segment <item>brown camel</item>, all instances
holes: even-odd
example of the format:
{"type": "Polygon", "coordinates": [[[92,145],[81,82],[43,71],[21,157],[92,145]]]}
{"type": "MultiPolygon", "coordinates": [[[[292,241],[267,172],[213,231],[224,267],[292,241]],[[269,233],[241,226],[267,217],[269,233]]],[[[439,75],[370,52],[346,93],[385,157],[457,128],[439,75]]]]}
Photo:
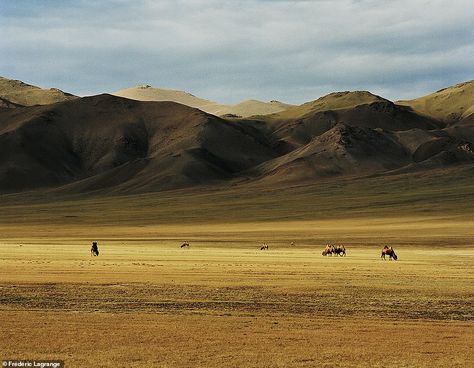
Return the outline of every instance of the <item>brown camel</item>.
{"type": "Polygon", "coordinates": [[[333,253],[338,256],[346,256],[346,250],[344,246],[342,245],[338,245],[334,247],[333,253]]]}
{"type": "Polygon", "coordinates": [[[387,254],[389,256],[389,260],[397,260],[398,258],[393,249],[390,245],[390,247],[386,245],[382,250],[381,257],[382,259],[383,257],[384,261],[387,254]]]}
{"type": "Polygon", "coordinates": [[[332,257],[332,253],[333,255],[335,249],[333,245],[327,244],[325,247],[324,251],[322,253],[323,256],[331,255],[332,257]]]}

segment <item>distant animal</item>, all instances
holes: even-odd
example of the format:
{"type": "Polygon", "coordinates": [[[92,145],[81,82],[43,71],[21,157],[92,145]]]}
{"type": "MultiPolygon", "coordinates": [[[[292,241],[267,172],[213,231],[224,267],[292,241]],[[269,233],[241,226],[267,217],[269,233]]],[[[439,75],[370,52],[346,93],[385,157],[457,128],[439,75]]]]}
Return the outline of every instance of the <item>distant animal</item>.
{"type": "Polygon", "coordinates": [[[99,251],[97,242],[92,242],[91,251],[90,249],[91,255],[92,256],[99,256],[99,251]]]}
{"type": "Polygon", "coordinates": [[[344,246],[342,245],[337,245],[335,246],[331,244],[327,244],[325,247],[325,248],[322,253],[323,256],[333,255],[333,254],[337,256],[345,256],[346,254],[346,250],[344,246]]]}
{"type": "Polygon", "coordinates": [[[260,250],[268,250],[269,248],[269,247],[265,242],[260,248],[260,250]]]}
{"type": "Polygon", "coordinates": [[[331,255],[332,257],[334,247],[332,246],[334,245],[327,244],[325,247],[325,248],[322,253],[323,256],[326,256],[331,255]]]}
{"type": "Polygon", "coordinates": [[[295,246],[295,242],[291,242],[290,246],[293,246],[291,247],[295,246]]]}
{"type": "Polygon", "coordinates": [[[346,256],[346,250],[344,246],[342,245],[337,245],[339,246],[335,246],[333,250],[333,253],[338,256],[346,256]]]}
{"type": "Polygon", "coordinates": [[[389,256],[389,260],[397,260],[398,258],[393,249],[390,245],[390,247],[386,245],[385,245],[383,249],[382,248],[381,259],[382,257],[385,261],[385,258],[387,254],[389,256]]]}
{"type": "Polygon", "coordinates": [[[181,248],[185,248],[190,246],[189,242],[185,241],[180,247],[181,248]]]}

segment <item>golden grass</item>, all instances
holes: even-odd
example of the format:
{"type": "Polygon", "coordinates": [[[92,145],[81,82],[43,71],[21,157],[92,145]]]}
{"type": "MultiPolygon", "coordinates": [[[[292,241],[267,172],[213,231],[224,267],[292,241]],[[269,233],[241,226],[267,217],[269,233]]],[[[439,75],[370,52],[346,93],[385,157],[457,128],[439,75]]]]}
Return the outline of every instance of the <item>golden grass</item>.
{"type": "Polygon", "coordinates": [[[64,359],[68,367],[96,366],[105,367],[435,367],[469,367],[474,337],[474,230],[472,212],[473,175],[468,169],[451,172],[321,183],[317,185],[268,190],[252,186],[168,192],[134,196],[72,197],[42,197],[37,194],[3,196],[0,217],[0,357],[64,359]],[[345,243],[349,254],[344,258],[321,256],[325,242],[345,243]],[[380,260],[381,246],[386,243],[394,247],[400,259],[396,262],[380,260]],[[101,253],[97,259],[89,255],[90,241],[98,239],[101,253]],[[183,240],[191,241],[190,249],[178,248],[183,240]],[[270,245],[269,251],[257,250],[263,241],[270,245]]]}
{"type": "Polygon", "coordinates": [[[350,246],[346,258],[321,257],[319,246],[270,242],[270,251],[258,251],[258,241],[243,242],[236,238],[223,242],[218,238],[191,242],[190,249],[180,249],[176,240],[139,240],[101,241],[101,257],[89,257],[89,243],[80,240],[42,239],[25,239],[21,246],[10,239],[0,246],[0,322],[3,328],[0,356],[64,359],[69,367],[92,366],[117,366],[137,367],[145,364],[158,367],[304,367],[308,366],[363,367],[466,367],[472,352],[474,305],[474,252],[471,247],[449,248],[445,247],[403,246],[397,248],[399,262],[379,260],[380,246],[350,246]]]}

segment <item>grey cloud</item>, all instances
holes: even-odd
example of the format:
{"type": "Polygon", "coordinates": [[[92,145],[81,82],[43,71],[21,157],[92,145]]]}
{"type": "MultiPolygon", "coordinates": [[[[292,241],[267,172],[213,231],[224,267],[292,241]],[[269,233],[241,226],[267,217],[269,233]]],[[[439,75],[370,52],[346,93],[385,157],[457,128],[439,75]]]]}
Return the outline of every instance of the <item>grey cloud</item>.
{"type": "Polygon", "coordinates": [[[5,56],[0,59],[0,74],[45,86],[56,86],[73,93],[88,94],[110,91],[141,83],[186,90],[203,97],[226,102],[235,102],[244,98],[275,99],[298,103],[314,99],[333,90],[367,89],[391,99],[414,97],[466,79],[473,79],[474,35],[472,24],[474,12],[469,0],[440,1],[375,1],[369,0],[311,1],[261,0],[129,1],[28,1],[2,2],[0,10],[0,49],[5,56]]]}

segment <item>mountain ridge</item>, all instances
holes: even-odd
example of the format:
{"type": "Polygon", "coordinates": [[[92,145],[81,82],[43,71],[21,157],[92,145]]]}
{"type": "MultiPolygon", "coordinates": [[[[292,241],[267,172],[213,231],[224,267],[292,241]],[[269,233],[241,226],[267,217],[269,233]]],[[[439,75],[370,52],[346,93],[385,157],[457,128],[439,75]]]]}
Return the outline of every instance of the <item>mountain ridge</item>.
{"type": "Polygon", "coordinates": [[[12,103],[25,106],[40,105],[44,105],[80,98],[73,95],[62,91],[56,88],[45,89],[25,83],[21,81],[0,77],[0,97],[12,103]]]}
{"type": "MultiPolygon", "coordinates": [[[[334,178],[374,175],[389,175],[394,172],[408,172],[474,163],[474,115],[460,116],[455,122],[436,119],[410,106],[391,101],[366,91],[332,93],[297,107],[293,107],[279,113],[241,119],[218,117],[196,108],[169,101],[138,101],[108,94],[68,99],[47,105],[0,107],[0,193],[50,189],[74,193],[99,192],[127,194],[152,192],[199,186],[221,186],[256,182],[270,187],[286,184],[290,185],[334,178]]],[[[449,91],[449,101],[453,101],[457,92],[464,106],[466,93],[462,86],[442,91],[449,91]]]]}
{"type": "Polygon", "coordinates": [[[233,105],[224,104],[209,100],[200,98],[188,92],[170,89],[156,88],[148,85],[139,86],[128,88],[114,92],[111,94],[121,97],[142,101],[173,101],[197,108],[217,116],[232,115],[236,117],[247,117],[255,115],[264,115],[277,112],[282,111],[289,107],[294,106],[273,100],[268,102],[256,100],[245,100],[233,105]]]}

